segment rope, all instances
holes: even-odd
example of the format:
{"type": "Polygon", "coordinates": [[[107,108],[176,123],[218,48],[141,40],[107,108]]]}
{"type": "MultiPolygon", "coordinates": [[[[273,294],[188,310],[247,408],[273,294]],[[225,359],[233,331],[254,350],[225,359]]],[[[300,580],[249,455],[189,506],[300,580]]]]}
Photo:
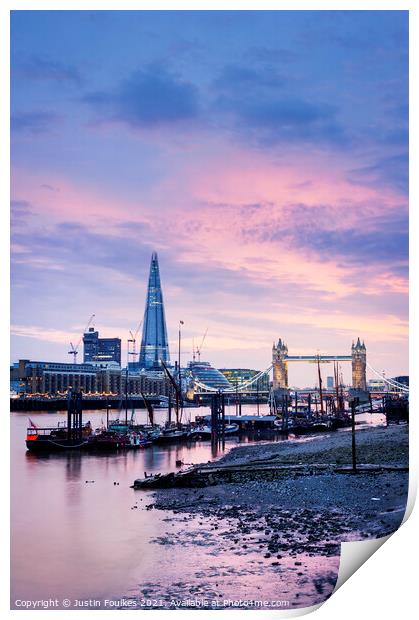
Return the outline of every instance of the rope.
{"type": "MultiPolygon", "coordinates": [[[[68,446],[52,441],[54,440],[49,439],[48,442],[53,444],[62,448],[67,448],[68,446]]],[[[86,444],[88,442],[86,441],[85,441],[80,444],[75,445],[71,445],[71,448],[77,448],[82,446],[86,444]]]]}

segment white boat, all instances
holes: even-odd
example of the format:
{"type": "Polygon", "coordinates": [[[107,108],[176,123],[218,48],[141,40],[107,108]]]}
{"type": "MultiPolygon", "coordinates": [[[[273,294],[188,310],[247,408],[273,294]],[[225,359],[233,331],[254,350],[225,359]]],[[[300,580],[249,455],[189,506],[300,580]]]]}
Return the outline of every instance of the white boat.
{"type": "MultiPolygon", "coordinates": [[[[191,429],[189,435],[190,438],[211,438],[212,429],[210,425],[205,424],[196,426],[191,429]]],[[[237,433],[239,429],[239,425],[234,423],[232,424],[224,424],[224,435],[231,435],[237,433]]],[[[222,428],[220,427],[218,434],[220,436],[222,436],[222,428]]]]}

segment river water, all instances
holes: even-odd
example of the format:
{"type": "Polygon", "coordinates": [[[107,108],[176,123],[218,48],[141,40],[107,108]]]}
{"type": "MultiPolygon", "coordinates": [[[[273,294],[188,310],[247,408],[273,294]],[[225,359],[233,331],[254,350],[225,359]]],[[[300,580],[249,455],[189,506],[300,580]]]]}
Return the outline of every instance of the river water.
{"type": "MultiPolygon", "coordinates": [[[[21,608],[29,600],[59,599],[60,609],[65,598],[73,608],[76,600],[99,600],[102,609],[107,606],[102,601],[134,596],[163,577],[168,589],[179,580],[179,566],[184,576],[198,570],[210,572],[222,561],[211,556],[211,542],[207,541],[207,547],[199,556],[186,545],[162,545],[155,542],[167,536],[169,524],[174,538],[182,531],[185,536],[199,536],[204,529],[195,518],[186,523],[169,523],[173,513],[144,509],[153,500],[150,494],[130,489],[133,480],[147,473],[175,471],[177,459],[186,464],[206,462],[221,455],[212,453],[210,441],[203,441],[164,446],[154,445],[143,450],[106,454],[88,454],[72,453],[44,456],[33,455],[26,451],[25,436],[29,416],[38,426],[53,426],[66,420],[66,413],[11,413],[11,556],[11,608],[21,608]]],[[[250,590],[245,571],[240,573],[240,557],[223,557],[226,572],[231,571],[238,590],[241,579],[244,590],[250,590]]],[[[94,429],[107,419],[104,411],[84,412],[84,421],[90,420],[94,429]]],[[[146,411],[137,409],[134,416],[138,423],[146,423],[146,411]]],[[[203,408],[187,410],[187,417],[206,414],[209,410],[203,408]]],[[[225,451],[238,444],[239,437],[226,439],[225,451]]],[[[163,423],[166,412],[155,410],[156,423],[163,423]]],[[[255,413],[255,405],[243,406],[243,413],[255,413]]],[[[266,407],[260,406],[260,413],[267,413],[266,407]]],[[[234,406],[225,413],[235,414],[234,406]]],[[[269,594],[269,584],[264,593],[269,594]]],[[[374,421],[383,421],[374,416],[374,421]]]]}

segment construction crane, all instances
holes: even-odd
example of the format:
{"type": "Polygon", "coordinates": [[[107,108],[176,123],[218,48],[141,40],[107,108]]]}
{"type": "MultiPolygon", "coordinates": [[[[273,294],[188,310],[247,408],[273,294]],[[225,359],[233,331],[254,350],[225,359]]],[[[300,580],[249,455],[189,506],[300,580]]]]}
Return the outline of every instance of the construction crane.
{"type": "Polygon", "coordinates": [[[137,337],[142,325],[143,321],[142,319],[139,323],[135,333],[133,333],[130,329],[129,332],[130,338],[128,338],[128,362],[129,360],[129,355],[133,356],[135,362],[135,357],[137,353],[136,350],[136,345],[137,337]],[[130,345],[132,345],[132,349],[130,352],[130,345]]]}
{"type": "Polygon", "coordinates": [[[203,336],[200,346],[196,348],[196,353],[198,357],[198,362],[200,362],[201,352],[203,345],[205,341],[208,330],[208,327],[207,327],[203,336]]]}
{"type": "Polygon", "coordinates": [[[84,335],[87,332],[95,317],[95,314],[92,314],[85,328],[76,345],[75,347],[71,341],[70,344],[71,349],[68,353],[68,354],[73,356],[73,363],[77,365],[77,359],[78,349],[80,345],[84,335]]]}

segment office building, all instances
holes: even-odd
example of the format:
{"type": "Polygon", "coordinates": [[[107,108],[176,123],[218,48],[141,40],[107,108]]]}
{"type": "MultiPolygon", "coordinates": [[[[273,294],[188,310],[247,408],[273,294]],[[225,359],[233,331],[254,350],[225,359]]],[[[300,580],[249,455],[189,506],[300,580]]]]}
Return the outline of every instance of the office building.
{"type": "Polygon", "coordinates": [[[84,363],[97,362],[114,362],[121,366],[121,338],[100,338],[98,330],[97,332],[92,326],[83,336],[83,359],[84,363]]]}
{"type": "Polygon", "coordinates": [[[168,341],[163,298],[157,253],[153,252],[151,260],[145,309],[140,353],[139,360],[139,367],[143,369],[160,368],[162,359],[167,365],[170,361],[168,341]]]}

